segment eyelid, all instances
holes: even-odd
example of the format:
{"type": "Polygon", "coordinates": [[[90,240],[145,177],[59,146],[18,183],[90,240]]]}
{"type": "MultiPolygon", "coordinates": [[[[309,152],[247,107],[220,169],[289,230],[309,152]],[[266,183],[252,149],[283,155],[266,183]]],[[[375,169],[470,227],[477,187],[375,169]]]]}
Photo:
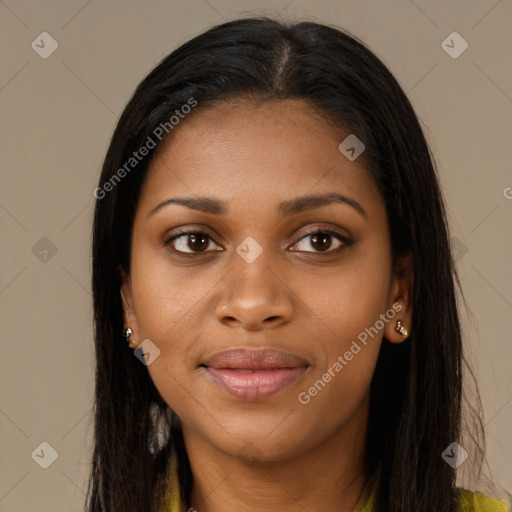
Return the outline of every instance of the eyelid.
{"type": "Polygon", "coordinates": [[[351,240],[351,236],[345,231],[347,230],[342,230],[342,228],[338,228],[329,226],[316,226],[311,228],[307,228],[303,231],[298,233],[299,239],[300,240],[306,236],[318,233],[326,233],[338,236],[342,239],[347,241],[351,240]]]}

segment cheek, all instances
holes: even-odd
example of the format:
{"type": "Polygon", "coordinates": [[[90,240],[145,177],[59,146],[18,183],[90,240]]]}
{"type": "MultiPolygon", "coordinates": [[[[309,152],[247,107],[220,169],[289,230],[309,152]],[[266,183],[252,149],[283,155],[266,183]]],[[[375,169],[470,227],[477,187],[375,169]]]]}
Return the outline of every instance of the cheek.
{"type": "MultiPolygon", "coordinates": [[[[317,318],[319,322],[328,328],[329,336],[326,345],[331,356],[345,350],[348,345],[367,329],[375,325],[381,314],[385,313],[388,301],[390,279],[389,262],[381,258],[376,261],[371,252],[361,250],[351,256],[346,263],[330,272],[324,272],[322,276],[306,280],[300,280],[300,287],[297,291],[301,298],[307,305],[313,318],[317,318]]],[[[384,330],[379,322],[379,331],[384,330]]]]}
{"type": "Polygon", "coordinates": [[[132,266],[132,282],[139,333],[141,337],[148,338],[164,347],[171,340],[178,343],[181,338],[180,332],[189,332],[191,317],[195,316],[200,309],[204,307],[208,294],[220,277],[214,272],[201,272],[199,268],[194,266],[177,268],[164,253],[165,249],[158,250],[143,248],[134,256],[132,266]]]}
{"type": "Polygon", "coordinates": [[[148,339],[159,349],[159,356],[147,368],[154,383],[160,393],[172,409],[180,412],[180,416],[185,418],[189,410],[195,410],[192,405],[195,401],[189,382],[197,366],[200,349],[196,341],[200,339],[209,339],[207,326],[211,326],[212,306],[208,296],[222,277],[218,272],[205,272],[196,267],[175,269],[165,255],[143,246],[132,258],[132,283],[139,336],[141,340],[148,339]]]}
{"type": "Polygon", "coordinates": [[[319,340],[324,355],[307,380],[302,391],[307,395],[300,403],[308,402],[314,404],[310,411],[329,410],[330,406],[336,404],[336,410],[331,410],[329,414],[336,417],[341,421],[347,413],[356,409],[368,391],[380,349],[383,326],[379,319],[381,314],[385,312],[385,294],[379,292],[373,287],[366,292],[359,284],[346,281],[338,287],[328,290],[325,295],[319,296],[314,304],[310,303],[312,311],[316,311],[312,322],[321,314],[322,318],[318,325],[329,326],[319,340]]]}
{"type": "Polygon", "coordinates": [[[348,425],[352,420],[359,421],[359,428],[367,422],[365,416],[368,406],[369,391],[382,340],[382,329],[375,330],[375,325],[384,310],[385,304],[385,295],[370,287],[367,292],[362,290],[360,284],[347,281],[341,286],[329,290],[328,299],[319,296],[315,305],[316,311],[321,311],[323,316],[322,323],[329,326],[329,336],[319,340],[324,352],[324,356],[305,381],[296,398],[299,407],[304,408],[301,414],[304,428],[311,431],[311,440],[331,435],[341,425],[348,425]]]}
{"type": "Polygon", "coordinates": [[[379,353],[385,323],[381,318],[386,312],[390,279],[389,261],[381,257],[382,247],[380,253],[366,249],[328,276],[316,281],[317,287],[303,285],[301,293],[311,313],[311,321],[320,325],[325,336],[320,336],[320,342],[325,356],[314,369],[303,390],[306,394],[305,401],[316,402],[317,407],[325,407],[332,403],[338,403],[338,413],[342,415],[355,407],[368,391],[379,353]]]}

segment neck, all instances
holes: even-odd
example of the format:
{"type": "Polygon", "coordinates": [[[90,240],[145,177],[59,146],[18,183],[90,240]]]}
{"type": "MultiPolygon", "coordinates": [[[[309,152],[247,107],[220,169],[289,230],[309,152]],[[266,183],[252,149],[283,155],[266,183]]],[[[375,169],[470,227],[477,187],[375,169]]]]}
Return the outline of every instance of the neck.
{"type": "Polygon", "coordinates": [[[184,438],[194,480],[189,507],[201,512],[217,512],[221,510],[236,510],[240,512],[280,512],[284,510],[292,512],[352,512],[358,503],[366,481],[364,461],[366,438],[366,430],[356,421],[358,429],[340,431],[309,451],[278,461],[251,461],[215,448],[205,440],[184,428],[184,438]]]}

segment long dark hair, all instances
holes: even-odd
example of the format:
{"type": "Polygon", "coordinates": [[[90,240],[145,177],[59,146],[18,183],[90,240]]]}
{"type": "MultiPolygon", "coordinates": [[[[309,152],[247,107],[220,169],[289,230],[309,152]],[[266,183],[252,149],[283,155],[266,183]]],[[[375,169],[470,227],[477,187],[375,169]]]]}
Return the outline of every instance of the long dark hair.
{"type": "Polygon", "coordinates": [[[325,120],[364,140],[367,165],[386,203],[393,259],[410,251],[412,257],[414,278],[412,335],[400,345],[383,342],[372,384],[366,456],[367,471],[375,482],[376,511],[450,512],[455,510],[456,471],[440,457],[447,446],[460,439],[463,367],[462,344],[456,290],[460,286],[452,258],[445,209],[431,153],[413,108],[396,80],[382,62],[356,38],[336,28],[310,22],[283,23],[267,18],[251,18],[221,24],[190,40],[166,57],[139,85],[120,118],[107,153],[97,191],[93,236],[93,286],[96,354],[95,441],[87,505],[90,512],[157,512],[168,483],[171,458],[177,453],[181,496],[186,500],[191,490],[192,477],[178,420],[161,397],[144,366],[133,356],[124,339],[119,267],[129,273],[132,226],[142,184],[156,150],[129,168],[126,164],[149,139],[159,142],[154,130],[164,125],[172,138],[171,115],[195,101],[193,115],[213,104],[241,96],[261,100],[293,98],[305,100],[322,114],[325,120]],[[147,444],[155,437],[151,411],[158,411],[170,427],[165,446],[151,452],[147,444]]]}

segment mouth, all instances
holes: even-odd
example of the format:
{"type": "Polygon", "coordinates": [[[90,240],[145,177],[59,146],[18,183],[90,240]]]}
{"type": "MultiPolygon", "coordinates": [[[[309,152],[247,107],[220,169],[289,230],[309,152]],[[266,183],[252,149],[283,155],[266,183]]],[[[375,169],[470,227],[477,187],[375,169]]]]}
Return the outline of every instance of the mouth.
{"type": "Polygon", "coordinates": [[[200,364],[212,382],[230,395],[244,401],[256,401],[263,400],[294,384],[301,379],[309,367],[309,363],[304,359],[288,352],[268,348],[259,350],[239,349],[234,349],[217,353],[200,364]]]}

